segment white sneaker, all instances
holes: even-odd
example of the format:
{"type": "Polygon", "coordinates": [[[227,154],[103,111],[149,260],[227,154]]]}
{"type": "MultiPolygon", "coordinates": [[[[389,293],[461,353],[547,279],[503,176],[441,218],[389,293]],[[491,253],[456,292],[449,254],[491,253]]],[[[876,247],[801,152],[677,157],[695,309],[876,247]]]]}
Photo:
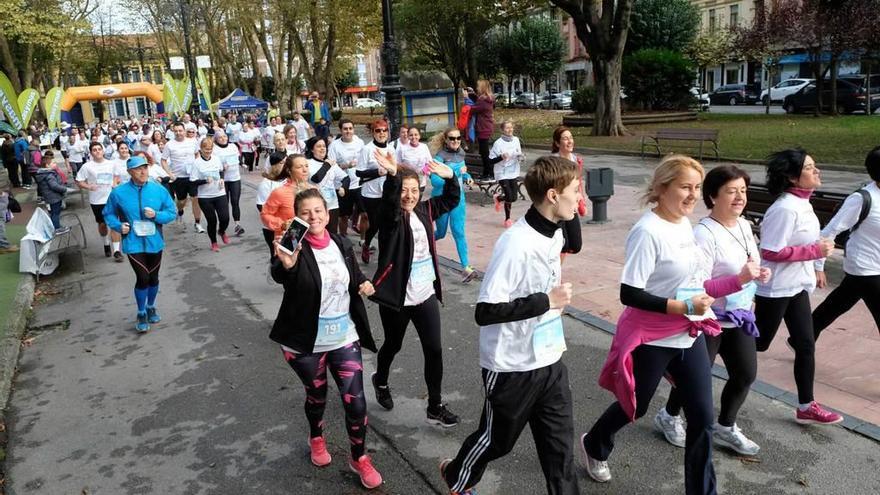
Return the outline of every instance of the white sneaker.
{"type": "Polygon", "coordinates": [[[594,480],[598,482],[603,483],[610,481],[612,477],[608,465],[607,461],[601,461],[594,459],[587,453],[585,443],[587,435],[585,432],[580,439],[581,452],[584,459],[584,464],[588,475],[594,480]]]}
{"type": "Polygon", "coordinates": [[[684,427],[684,423],[680,415],[673,416],[668,413],[663,406],[654,417],[654,424],[657,430],[662,433],[668,442],[673,445],[681,448],[685,448],[686,436],[686,432],[684,427]]]}
{"type": "Polygon", "coordinates": [[[759,452],[760,448],[756,443],[746,437],[741,431],[739,427],[735,424],[731,427],[727,427],[716,423],[713,429],[713,440],[718,444],[729,448],[742,455],[751,456],[755,455],[759,452]]]}
{"type": "Polygon", "coordinates": [[[205,229],[202,227],[200,223],[194,223],[194,227],[197,233],[205,233],[205,229]]]}

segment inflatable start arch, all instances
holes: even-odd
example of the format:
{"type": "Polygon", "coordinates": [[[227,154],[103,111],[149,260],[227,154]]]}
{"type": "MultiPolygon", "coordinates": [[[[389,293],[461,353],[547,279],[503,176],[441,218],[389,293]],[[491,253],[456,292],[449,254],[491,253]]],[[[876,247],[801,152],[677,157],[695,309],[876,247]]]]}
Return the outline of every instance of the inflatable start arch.
{"type": "Polygon", "coordinates": [[[121,98],[145,96],[155,103],[160,104],[163,100],[162,86],[145,82],[139,83],[128,83],[90,86],[68,88],[63,94],[60,107],[62,111],[69,112],[75,104],[85,100],[104,100],[121,98]]]}

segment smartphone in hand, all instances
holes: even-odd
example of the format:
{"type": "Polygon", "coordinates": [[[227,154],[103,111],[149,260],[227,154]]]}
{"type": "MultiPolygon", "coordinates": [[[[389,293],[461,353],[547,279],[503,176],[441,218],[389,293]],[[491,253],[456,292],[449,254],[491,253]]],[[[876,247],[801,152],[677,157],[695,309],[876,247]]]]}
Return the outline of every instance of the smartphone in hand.
{"type": "Polygon", "coordinates": [[[297,249],[308,231],[309,227],[308,223],[298,217],[294,217],[293,220],[288,228],[282,236],[279,242],[278,248],[287,254],[292,255],[297,249]]]}

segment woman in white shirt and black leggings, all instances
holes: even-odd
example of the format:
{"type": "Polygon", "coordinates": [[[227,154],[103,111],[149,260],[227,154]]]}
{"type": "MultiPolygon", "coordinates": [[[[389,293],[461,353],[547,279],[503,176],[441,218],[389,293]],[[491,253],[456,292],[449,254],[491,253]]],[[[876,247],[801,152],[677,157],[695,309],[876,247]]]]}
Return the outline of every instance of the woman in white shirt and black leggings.
{"type": "Polygon", "coordinates": [[[880,145],[869,152],[865,160],[865,167],[872,181],[861,190],[847,197],[840,209],[821,232],[822,238],[833,239],[844,230],[851,229],[858,223],[863,209],[868,205],[867,214],[856,229],[852,231],[846,246],[843,268],[845,273],[844,279],[814,311],[812,316],[815,341],[820,333],[844,313],[849,311],[861,298],[871,313],[876,325],[880,331],[880,186],[880,145]],[[866,195],[870,199],[869,204],[865,204],[866,195]]]}
{"type": "Polygon", "coordinates": [[[814,400],[813,391],[815,368],[815,344],[809,295],[818,286],[825,286],[824,259],[833,251],[834,241],[820,238],[820,225],[809,199],[815,190],[821,185],[820,172],[811,156],[802,149],[789,149],[771,154],[767,164],[767,190],[777,198],[765,213],[760,229],[762,266],[772,270],[773,276],[767,283],[759,283],[755,300],[756,324],[760,333],[756,343],[757,351],[762,352],[769,348],[784,318],[795,354],[794,375],[799,401],[795,419],[800,424],[832,424],[842,422],[840,414],[824,409],[814,400]]]}

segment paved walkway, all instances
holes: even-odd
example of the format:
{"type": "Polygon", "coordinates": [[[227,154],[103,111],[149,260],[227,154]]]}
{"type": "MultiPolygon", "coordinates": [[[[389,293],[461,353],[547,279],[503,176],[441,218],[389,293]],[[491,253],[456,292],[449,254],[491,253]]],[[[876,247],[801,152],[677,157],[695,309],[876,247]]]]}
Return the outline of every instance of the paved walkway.
{"type": "MultiPolygon", "coordinates": [[[[614,323],[623,309],[618,296],[620,275],[623,262],[625,237],[631,227],[645,210],[638,202],[639,186],[645,182],[656,160],[610,155],[586,156],[586,167],[612,167],[615,172],[615,194],[609,202],[608,211],[612,222],[602,225],[584,225],[584,248],[580,254],[567,257],[564,264],[564,280],[574,283],[575,291],[572,306],[614,323]]],[[[817,346],[815,396],[818,401],[876,425],[880,425],[880,372],[876,359],[880,352],[880,335],[866,307],[860,302],[825,331],[817,346]]],[[[479,199],[475,193],[469,193],[467,230],[471,264],[481,270],[487,266],[495,241],[502,232],[503,214],[495,212],[490,201],[483,208],[472,202],[479,199]]],[[[766,353],[759,354],[759,379],[787,391],[795,391],[793,376],[793,353],[785,346],[783,338],[777,338],[766,353]]],[[[823,172],[824,189],[849,193],[867,178],[864,174],[836,171],[823,172]]],[[[813,308],[817,306],[842,279],[842,252],[838,251],[828,262],[829,289],[815,291],[812,297],[813,308]]],[[[459,260],[451,237],[437,243],[440,254],[454,260],[459,260]]],[[[526,210],[528,202],[519,201],[513,205],[513,218],[519,218],[526,210]]],[[[745,165],[756,181],[762,181],[762,166],[745,165]]],[[[707,213],[701,203],[691,218],[694,222],[707,213]]],[[[529,157],[536,157],[543,153],[538,150],[526,150],[529,157]]],[[[780,336],[786,336],[786,330],[780,329],[780,336]]],[[[715,162],[707,162],[707,167],[713,167],[715,162]]]]}

